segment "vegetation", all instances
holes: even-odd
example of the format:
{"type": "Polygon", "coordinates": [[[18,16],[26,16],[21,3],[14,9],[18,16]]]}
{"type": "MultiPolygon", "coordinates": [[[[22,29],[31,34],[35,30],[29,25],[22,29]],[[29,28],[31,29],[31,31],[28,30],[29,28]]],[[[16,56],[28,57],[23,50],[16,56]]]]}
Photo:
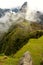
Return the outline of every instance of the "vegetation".
{"type": "Polygon", "coordinates": [[[41,30],[34,30],[34,32],[32,27],[30,30],[30,23],[29,23],[25,21],[26,22],[22,22],[16,25],[15,26],[12,31],[11,29],[10,32],[6,34],[2,40],[1,39],[0,46],[0,53],[4,53],[6,55],[10,55],[15,54],[19,49],[20,51],[20,47],[21,48],[27,43],[29,39],[34,38],[38,38],[43,35],[43,31],[41,30]]]}
{"type": "Polygon", "coordinates": [[[43,36],[37,39],[33,39],[27,40],[29,41],[25,44],[27,45],[25,45],[15,54],[11,56],[7,57],[7,59],[3,58],[6,56],[0,55],[0,65],[2,64],[3,65],[18,65],[18,62],[19,60],[26,51],[30,51],[32,57],[33,63],[33,65],[40,65],[40,63],[43,58],[43,36]]]}
{"type": "Polygon", "coordinates": [[[31,55],[32,55],[33,63],[35,65],[40,65],[40,63],[43,58],[43,26],[37,23],[32,23],[25,21],[20,23],[19,23],[9,29],[8,33],[4,35],[3,39],[0,41],[0,65],[2,64],[3,65],[18,65],[18,62],[21,57],[24,53],[24,52],[29,51],[30,51],[31,55]],[[6,56],[5,57],[5,55],[6,55],[6,56]],[[8,57],[8,55],[9,55],[9,56],[8,57]]]}

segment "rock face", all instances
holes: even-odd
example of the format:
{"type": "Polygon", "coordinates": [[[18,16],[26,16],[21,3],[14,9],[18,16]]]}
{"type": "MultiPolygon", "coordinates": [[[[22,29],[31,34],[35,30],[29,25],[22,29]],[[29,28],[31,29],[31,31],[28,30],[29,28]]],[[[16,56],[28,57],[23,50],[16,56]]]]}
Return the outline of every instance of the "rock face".
{"type": "Polygon", "coordinates": [[[20,60],[18,65],[32,65],[32,59],[30,54],[27,50],[27,52],[25,52],[23,56],[20,60]]]}
{"type": "Polygon", "coordinates": [[[27,2],[23,2],[25,3],[21,6],[20,10],[22,13],[26,13],[27,11],[27,2]]]}

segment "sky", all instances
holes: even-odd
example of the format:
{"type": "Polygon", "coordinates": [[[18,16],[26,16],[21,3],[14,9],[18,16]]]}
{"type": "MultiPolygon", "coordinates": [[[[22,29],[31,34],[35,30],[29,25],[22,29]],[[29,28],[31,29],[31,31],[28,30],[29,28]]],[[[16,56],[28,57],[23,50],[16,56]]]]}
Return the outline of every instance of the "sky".
{"type": "Polygon", "coordinates": [[[9,8],[21,6],[25,1],[29,2],[28,3],[28,8],[32,9],[33,10],[39,10],[43,12],[43,0],[4,0],[0,0],[0,8],[9,8]]]}

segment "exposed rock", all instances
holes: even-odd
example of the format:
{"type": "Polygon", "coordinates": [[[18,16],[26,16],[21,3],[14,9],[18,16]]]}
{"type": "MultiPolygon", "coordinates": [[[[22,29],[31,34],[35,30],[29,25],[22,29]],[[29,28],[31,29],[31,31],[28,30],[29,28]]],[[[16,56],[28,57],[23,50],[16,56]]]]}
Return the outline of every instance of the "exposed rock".
{"type": "Polygon", "coordinates": [[[20,60],[18,65],[32,65],[32,58],[29,52],[27,52],[29,51],[25,52],[23,56],[20,60]]]}
{"type": "Polygon", "coordinates": [[[20,10],[22,13],[26,13],[27,11],[27,2],[23,2],[25,3],[21,6],[20,10]]]}

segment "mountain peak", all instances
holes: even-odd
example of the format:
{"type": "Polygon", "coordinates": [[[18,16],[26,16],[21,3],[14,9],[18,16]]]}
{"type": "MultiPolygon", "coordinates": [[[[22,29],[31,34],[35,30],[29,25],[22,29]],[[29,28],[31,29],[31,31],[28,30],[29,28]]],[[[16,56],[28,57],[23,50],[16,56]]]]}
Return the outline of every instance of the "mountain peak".
{"type": "Polygon", "coordinates": [[[22,13],[26,13],[27,9],[27,2],[23,2],[25,3],[21,6],[20,10],[22,13]]]}
{"type": "Polygon", "coordinates": [[[24,2],[24,5],[23,3],[22,7],[27,6],[27,2],[24,2]]]}

